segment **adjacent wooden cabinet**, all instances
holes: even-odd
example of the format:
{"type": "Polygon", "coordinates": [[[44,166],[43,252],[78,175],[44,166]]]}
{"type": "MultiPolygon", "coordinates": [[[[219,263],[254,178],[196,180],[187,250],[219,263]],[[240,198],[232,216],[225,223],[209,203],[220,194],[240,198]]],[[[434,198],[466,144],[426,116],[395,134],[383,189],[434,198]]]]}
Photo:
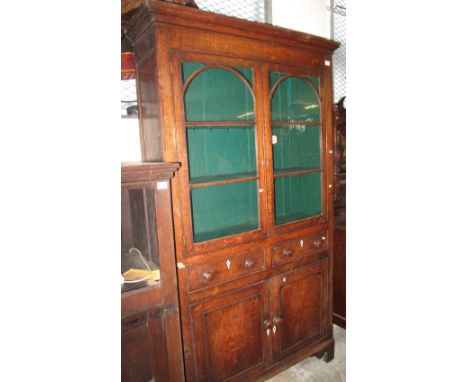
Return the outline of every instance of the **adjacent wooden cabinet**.
{"type": "Polygon", "coordinates": [[[123,282],[121,289],[121,380],[125,382],[184,382],[184,375],[181,333],[172,222],[170,187],[170,181],[179,165],[168,163],[126,163],[121,165],[121,213],[121,258],[123,282]]]}
{"type": "Polygon", "coordinates": [[[335,214],[334,247],[334,308],[333,319],[334,323],[346,329],[346,119],[345,96],[334,106],[335,153],[335,214]]]}
{"type": "Polygon", "coordinates": [[[331,55],[338,44],[327,39],[157,1],[148,1],[129,22],[126,32],[135,49],[143,159],[147,161],[160,160],[180,163],[180,169],[173,180],[172,199],[174,210],[174,227],[186,381],[262,381],[310,355],[332,359],[334,346],[332,320],[333,221],[333,136],[331,84],[331,55]]]}

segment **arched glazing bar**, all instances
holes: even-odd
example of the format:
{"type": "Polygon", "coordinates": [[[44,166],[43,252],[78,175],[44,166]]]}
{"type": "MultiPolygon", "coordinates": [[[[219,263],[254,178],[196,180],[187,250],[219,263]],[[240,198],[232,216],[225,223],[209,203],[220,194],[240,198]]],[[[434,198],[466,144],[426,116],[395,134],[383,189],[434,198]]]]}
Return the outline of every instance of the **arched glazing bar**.
{"type": "MultiPolygon", "coordinates": [[[[251,123],[255,121],[255,97],[251,83],[245,75],[235,68],[222,65],[204,65],[188,75],[183,86],[186,118],[186,122],[209,122],[235,124],[251,123]]],[[[239,68],[245,71],[251,71],[251,68],[239,68]]]]}
{"type": "Polygon", "coordinates": [[[308,77],[285,74],[278,79],[271,87],[270,94],[272,114],[272,119],[273,123],[278,122],[296,122],[321,123],[321,112],[320,114],[321,104],[319,92],[316,86],[308,77]],[[312,91],[305,91],[309,89],[312,91]]]}

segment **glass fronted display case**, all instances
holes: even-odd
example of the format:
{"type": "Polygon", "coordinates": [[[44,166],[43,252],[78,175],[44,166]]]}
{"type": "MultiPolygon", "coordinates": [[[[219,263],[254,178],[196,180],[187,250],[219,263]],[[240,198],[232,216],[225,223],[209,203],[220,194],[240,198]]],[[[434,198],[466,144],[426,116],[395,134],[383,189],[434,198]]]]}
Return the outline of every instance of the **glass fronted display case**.
{"type": "MultiPolygon", "coordinates": [[[[229,66],[183,61],[181,67],[184,113],[184,124],[186,144],[193,242],[198,243],[260,229],[259,198],[259,169],[258,162],[263,160],[259,155],[257,137],[257,113],[255,105],[255,76],[259,74],[255,69],[245,66],[229,66]]],[[[322,126],[319,77],[306,75],[293,75],[280,71],[269,71],[269,79],[273,173],[266,176],[272,180],[274,200],[270,209],[274,212],[274,225],[281,225],[321,215],[323,210],[322,126]]]]}
{"type": "Polygon", "coordinates": [[[121,167],[121,355],[121,373],[123,382],[148,381],[171,381],[178,382],[184,380],[183,361],[177,286],[176,265],[173,234],[170,181],[179,166],[177,163],[163,163],[146,162],[142,163],[124,163],[121,167]]]}
{"type": "Polygon", "coordinates": [[[140,188],[122,188],[121,193],[121,266],[122,282],[121,291],[123,292],[151,285],[156,285],[160,279],[160,266],[157,235],[155,201],[154,189],[150,187],[142,187],[140,188]]]}

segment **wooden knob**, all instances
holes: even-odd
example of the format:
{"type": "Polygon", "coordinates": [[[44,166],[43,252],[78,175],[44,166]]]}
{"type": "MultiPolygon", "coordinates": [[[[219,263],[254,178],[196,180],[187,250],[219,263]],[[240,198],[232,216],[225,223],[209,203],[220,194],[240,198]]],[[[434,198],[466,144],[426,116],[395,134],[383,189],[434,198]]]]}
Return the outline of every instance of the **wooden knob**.
{"type": "Polygon", "coordinates": [[[245,259],[244,266],[245,268],[250,269],[254,267],[255,263],[255,261],[251,259],[247,259],[246,261],[245,259]]]}
{"type": "Polygon", "coordinates": [[[206,282],[210,282],[213,278],[214,277],[214,273],[212,272],[206,271],[208,272],[203,272],[201,276],[202,280],[206,282]]]}
{"type": "Polygon", "coordinates": [[[314,242],[312,243],[315,248],[320,248],[323,244],[324,243],[320,240],[314,240],[316,241],[312,241],[314,242]]]}
{"type": "Polygon", "coordinates": [[[291,257],[292,255],[292,250],[288,249],[284,249],[283,254],[283,256],[287,257],[291,257]]]}

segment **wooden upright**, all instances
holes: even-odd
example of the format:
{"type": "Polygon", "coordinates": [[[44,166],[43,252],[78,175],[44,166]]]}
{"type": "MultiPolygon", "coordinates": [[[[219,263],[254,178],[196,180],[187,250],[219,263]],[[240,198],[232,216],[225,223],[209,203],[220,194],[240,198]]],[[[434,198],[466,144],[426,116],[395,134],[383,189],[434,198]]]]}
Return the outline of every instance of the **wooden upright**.
{"type": "Polygon", "coordinates": [[[145,161],[180,162],[180,168],[172,182],[172,199],[186,381],[249,381],[264,380],[308,356],[325,356],[326,361],[333,359],[334,345],[332,324],[333,240],[333,134],[332,109],[332,54],[339,44],[324,38],[157,1],[148,1],[129,22],[126,32],[135,49],[142,153],[145,161]]]}

